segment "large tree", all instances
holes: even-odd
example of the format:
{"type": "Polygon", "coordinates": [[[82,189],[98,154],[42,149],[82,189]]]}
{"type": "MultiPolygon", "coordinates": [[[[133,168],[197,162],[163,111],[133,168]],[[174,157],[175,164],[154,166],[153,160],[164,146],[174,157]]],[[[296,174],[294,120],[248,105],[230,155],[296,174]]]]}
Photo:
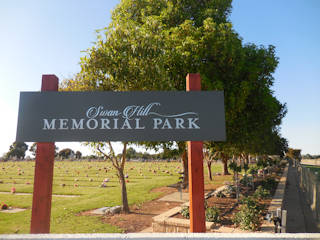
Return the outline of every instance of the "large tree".
{"type": "Polygon", "coordinates": [[[10,158],[15,157],[19,159],[23,159],[25,158],[25,154],[28,149],[28,145],[26,143],[22,142],[14,142],[10,147],[8,152],[6,153],[5,158],[10,158]]]}
{"type": "MultiPolygon", "coordinates": [[[[250,125],[255,119],[255,109],[249,104],[265,93],[264,89],[269,89],[273,83],[272,75],[278,63],[273,47],[257,47],[252,44],[244,45],[241,38],[235,31],[228,17],[231,11],[231,0],[122,0],[113,12],[111,24],[100,31],[96,42],[93,47],[88,49],[85,56],[81,58],[81,72],[73,78],[63,82],[62,87],[67,90],[93,91],[98,90],[124,91],[137,90],[185,90],[185,78],[188,73],[201,73],[203,90],[224,90],[225,96],[225,107],[227,134],[227,143],[212,142],[225,164],[224,170],[227,175],[227,164],[230,154],[247,150],[250,143],[254,142],[265,129],[258,130],[267,126],[258,125],[251,130],[250,125]]],[[[266,93],[266,97],[261,100],[267,108],[274,107],[267,103],[271,98],[275,99],[271,91],[266,93]]],[[[186,148],[184,143],[177,143],[181,155],[186,157],[186,148]]],[[[164,143],[157,143],[153,146],[164,143]]]]}

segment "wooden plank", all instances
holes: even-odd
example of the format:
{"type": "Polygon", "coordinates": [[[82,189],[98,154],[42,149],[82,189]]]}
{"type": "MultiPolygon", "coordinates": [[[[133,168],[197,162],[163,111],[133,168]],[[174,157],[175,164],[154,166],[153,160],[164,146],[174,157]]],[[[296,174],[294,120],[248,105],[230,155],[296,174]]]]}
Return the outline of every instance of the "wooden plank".
{"type": "MultiPolygon", "coordinates": [[[[36,158],[35,168],[34,183],[33,196],[32,211],[30,233],[50,233],[51,200],[52,202],[52,191],[53,173],[54,167],[55,143],[37,143],[36,158]]],[[[58,78],[54,75],[42,75],[42,82],[41,91],[58,91],[58,78]]]]}
{"type": "MultiPolygon", "coordinates": [[[[189,186],[190,214],[190,232],[205,232],[206,230],[205,220],[204,197],[204,185],[203,162],[203,143],[199,141],[188,141],[188,152],[189,186]]],[[[200,74],[188,74],[186,80],[186,91],[201,91],[201,81],[200,74]]]]}

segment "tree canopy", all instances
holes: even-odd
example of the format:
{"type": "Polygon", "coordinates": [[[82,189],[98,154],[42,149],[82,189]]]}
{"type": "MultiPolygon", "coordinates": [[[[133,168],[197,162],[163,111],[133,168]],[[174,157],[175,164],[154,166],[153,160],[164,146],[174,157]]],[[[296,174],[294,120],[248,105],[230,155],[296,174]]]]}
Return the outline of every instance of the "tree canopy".
{"type": "Polygon", "coordinates": [[[14,142],[10,147],[8,152],[6,153],[5,158],[10,158],[15,157],[19,159],[23,159],[25,158],[25,154],[28,149],[28,145],[26,143],[22,142],[14,142]]]}
{"type": "Polygon", "coordinates": [[[235,30],[229,18],[232,9],[231,0],[122,0],[112,13],[112,20],[110,25],[98,31],[98,37],[94,45],[86,51],[86,55],[80,59],[81,72],[73,79],[69,79],[63,82],[62,88],[66,90],[94,91],[99,90],[103,91],[156,90],[185,90],[185,78],[188,73],[200,73],[202,81],[202,90],[224,90],[227,137],[227,142],[223,143],[212,142],[212,148],[225,154],[239,154],[243,152],[261,154],[280,152],[285,149],[279,150],[279,146],[286,146],[286,141],[281,137],[279,132],[281,121],[286,113],[286,105],[279,102],[274,95],[272,89],[274,82],[273,74],[278,64],[274,46],[258,46],[252,43],[244,44],[242,39],[235,30]]]}

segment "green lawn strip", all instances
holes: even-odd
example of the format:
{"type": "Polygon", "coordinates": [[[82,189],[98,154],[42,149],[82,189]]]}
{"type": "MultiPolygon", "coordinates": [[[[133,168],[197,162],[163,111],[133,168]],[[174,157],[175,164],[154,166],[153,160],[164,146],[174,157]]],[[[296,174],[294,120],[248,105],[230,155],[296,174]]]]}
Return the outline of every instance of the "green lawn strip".
{"type": "MultiPolygon", "coordinates": [[[[5,194],[0,194],[0,203],[6,203],[9,207],[20,208],[31,208],[32,202],[32,195],[23,195],[5,194]]],[[[1,221],[1,217],[0,219],[1,221]]]]}
{"type": "Polygon", "coordinates": [[[0,212],[0,234],[21,233],[29,233],[30,231],[30,227],[31,211],[30,209],[25,211],[16,213],[4,213],[0,212]]]}

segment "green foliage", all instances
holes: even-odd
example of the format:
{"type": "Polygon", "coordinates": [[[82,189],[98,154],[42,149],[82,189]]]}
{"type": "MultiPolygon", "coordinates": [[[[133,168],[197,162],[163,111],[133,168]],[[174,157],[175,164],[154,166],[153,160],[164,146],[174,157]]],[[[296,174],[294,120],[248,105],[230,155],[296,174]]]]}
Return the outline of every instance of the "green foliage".
{"type": "Polygon", "coordinates": [[[249,169],[248,173],[254,176],[255,175],[258,173],[258,167],[256,166],[251,166],[249,169]]]}
{"type": "Polygon", "coordinates": [[[112,14],[112,20],[110,25],[99,31],[97,40],[81,59],[81,72],[72,79],[68,79],[60,85],[64,90],[90,91],[98,90],[109,91],[152,90],[185,90],[185,78],[188,73],[200,72],[203,90],[224,90],[227,134],[227,143],[214,143],[216,149],[227,154],[234,149],[238,152],[271,153],[284,151],[285,143],[279,133],[279,126],[286,113],[286,106],[278,101],[273,93],[272,86],[274,82],[273,74],[278,64],[274,46],[263,47],[252,44],[243,44],[242,39],[233,28],[232,24],[229,20],[232,6],[232,0],[210,0],[206,1],[190,0],[183,1],[167,0],[122,0],[112,14]]]}
{"type": "Polygon", "coordinates": [[[268,166],[268,164],[266,160],[261,158],[257,161],[257,165],[259,169],[262,169],[268,166]]]}
{"type": "Polygon", "coordinates": [[[253,231],[257,230],[258,227],[260,222],[260,218],[261,208],[258,203],[256,198],[251,196],[244,198],[241,201],[240,211],[235,214],[233,218],[233,222],[237,225],[239,225],[240,228],[244,230],[249,230],[253,231]]]}
{"type": "Polygon", "coordinates": [[[220,212],[218,208],[213,206],[214,207],[210,207],[206,208],[205,212],[206,220],[206,221],[213,222],[217,223],[220,222],[220,212]]]}
{"type": "Polygon", "coordinates": [[[258,203],[256,198],[252,196],[250,196],[243,198],[240,202],[242,203],[240,204],[247,206],[245,207],[252,208],[258,210],[259,210],[259,208],[258,203]]]}
{"type": "Polygon", "coordinates": [[[10,147],[8,152],[6,153],[5,158],[7,159],[15,157],[19,159],[24,159],[25,155],[25,153],[28,149],[28,145],[23,142],[14,142],[10,147]]]}
{"type": "Polygon", "coordinates": [[[320,155],[316,155],[307,154],[303,155],[302,154],[302,159],[320,159],[320,155]]]}
{"type": "Polygon", "coordinates": [[[243,178],[240,179],[240,183],[245,186],[247,186],[252,182],[252,178],[251,178],[246,175],[244,175],[243,178]]]}
{"type": "Polygon", "coordinates": [[[181,215],[186,218],[189,219],[190,217],[190,213],[189,208],[190,207],[187,206],[183,207],[180,211],[181,215]]]}
{"type": "Polygon", "coordinates": [[[234,172],[239,172],[237,173],[241,172],[241,166],[238,166],[236,162],[232,162],[229,164],[229,168],[234,172]]]}
{"type": "Polygon", "coordinates": [[[249,164],[245,163],[243,164],[243,168],[246,174],[246,172],[247,172],[249,168],[249,164]]]}
{"type": "Polygon", "coordinates": [[[244,205],[243,204],[240,208],[240,211],[235,214],[233,220],[234,223],[244,230],[249,230],[253,231],[257,230],[258,227],[260,222],[260,216],[259,218],[260,212],[255,208],[249,208],[248,206],[244,205]]]}
{"type": "Polygon", "coordinates": [[[265,189],[260,185],[261,186],[258,186],[253,195],[255,198],[264,199],[271,197],[269,196],[271,195],[269,190],[265,189]]]}
{"type": "MultiPolygon", "coordinates": [[[[205,210],[206,221],[213,222],[217,223],[220,222],[220,212],[218,208],[216,207],[206,207],[205,210]]],[[[181,208],[180,212],[182,216],[188,219],[190,218],[190,211],[188,206],[181,208]]]]}
{"type": "Polygon", "coordinates": [[[274,178],[268,178],[264,180],[261,183],[262,188],[263,188],[270,191],[275,189],[278,183],[274,178]]]}

